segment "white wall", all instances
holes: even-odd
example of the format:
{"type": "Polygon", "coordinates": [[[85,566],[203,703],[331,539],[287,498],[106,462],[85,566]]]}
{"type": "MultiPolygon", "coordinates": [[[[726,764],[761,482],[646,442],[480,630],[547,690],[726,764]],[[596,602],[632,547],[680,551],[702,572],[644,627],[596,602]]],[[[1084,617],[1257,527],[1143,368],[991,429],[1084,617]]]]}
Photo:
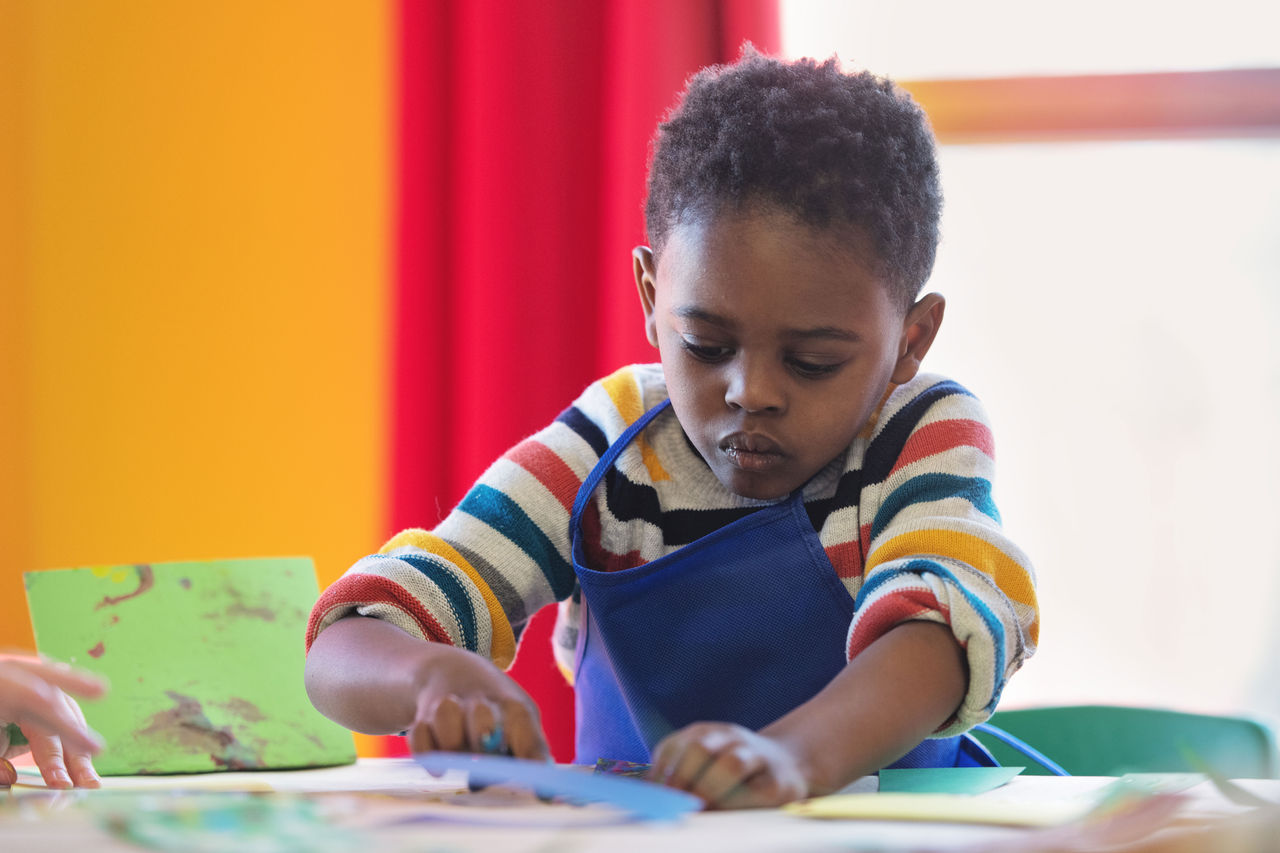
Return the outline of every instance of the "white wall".
{"type": "MultiPolygon", "coordinates": [[[[948,296],[947,320],[927,366],[961,380],[983,398],[995,423],[998,471],[996,496],[1007,526],[1036,562],[1043,613],[1042,650],[1010,684],[1005,706],[1096,701],[1165,705],[1191,710],[1247,712],[1280,721],[1280,345],[1280,139],[946,146],[940,151],[946,202],[938,263],[930,287],[948,296]]],[[[1069,6],[1005,2],[783,0],[785,51],[790,55],[831,55],[897,78],[1280,65],[1280,4],[1226,0],[1209,6],[1109,0],[1087,0],[1069,6]]]]}
{"type": "Polygon", "coordinates": [[[947,199],[943,243],[930,287],[949,296],[948,314],[929,366],[956,376],[984,399],[995,423],[998,468],[997,497],[1005,522],[1036,561],[1044,614],[1041,652],[1014,681],[1005,700],[1012,704],[1091,701],[1152,703],[1204,710],[1250,710],[1280,717],[1280,619],[1280,446],[1280,352],[1273,335],[1280,312],[1280,140],[947,147],[940,153],[947,199]]]}

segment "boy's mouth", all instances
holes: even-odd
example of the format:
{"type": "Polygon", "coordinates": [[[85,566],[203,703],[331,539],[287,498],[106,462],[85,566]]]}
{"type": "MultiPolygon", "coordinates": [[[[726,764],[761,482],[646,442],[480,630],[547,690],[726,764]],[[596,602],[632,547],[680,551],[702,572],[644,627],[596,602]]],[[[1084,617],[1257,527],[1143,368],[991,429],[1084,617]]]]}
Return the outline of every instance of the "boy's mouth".
{"type": "Polygon", "coordinates": [[[756,433],[737,432],[720,440],[719,449],[734,466],[742,470],[751,472],[764,470],[780,463],[784,456],[781,446],[772,438],[756,433]]]}

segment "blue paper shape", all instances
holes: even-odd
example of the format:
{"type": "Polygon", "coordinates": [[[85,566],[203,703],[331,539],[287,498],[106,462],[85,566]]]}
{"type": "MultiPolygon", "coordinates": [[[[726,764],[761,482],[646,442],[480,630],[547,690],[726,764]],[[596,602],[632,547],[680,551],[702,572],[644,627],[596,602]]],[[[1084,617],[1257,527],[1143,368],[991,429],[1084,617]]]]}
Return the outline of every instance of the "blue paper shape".
{"type": "Polygon", "coordinates": [[[641,820],[659,821],[672,820],[702,808],[703,802],[694,795],[638,779],[621,776],[597,774],[588,769],[554,765],[510,757],[446,752],[428,752],[413,755],[414,760],[430,773],[439,774],[449,771],[466,772],[470,786],[511,785],[529,789],[541,796],[612,805],[641,820]]]}

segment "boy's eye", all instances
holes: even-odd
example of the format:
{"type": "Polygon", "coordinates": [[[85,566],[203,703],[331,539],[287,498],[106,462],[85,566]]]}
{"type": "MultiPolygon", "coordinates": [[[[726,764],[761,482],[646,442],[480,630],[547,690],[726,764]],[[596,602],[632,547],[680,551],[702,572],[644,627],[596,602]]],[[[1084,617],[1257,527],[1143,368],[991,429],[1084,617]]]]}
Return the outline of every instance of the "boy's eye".
{"type": "Polygon", "coordinates": [[[702,344],[687,338],[682,338],[681,342],[684,349],[694,358],[707,363],[716,363],[729,357],[732,352],[731,348],[725,346],[702,344]]]}
{"type": "Polygon", "coordinates": [[[798,375],[804,378],[822,378],[832,375],[841,367],[843,363],[822,363],[812,362],[801,359],[791,358],[790,364],[793,371],[798,375]]]}

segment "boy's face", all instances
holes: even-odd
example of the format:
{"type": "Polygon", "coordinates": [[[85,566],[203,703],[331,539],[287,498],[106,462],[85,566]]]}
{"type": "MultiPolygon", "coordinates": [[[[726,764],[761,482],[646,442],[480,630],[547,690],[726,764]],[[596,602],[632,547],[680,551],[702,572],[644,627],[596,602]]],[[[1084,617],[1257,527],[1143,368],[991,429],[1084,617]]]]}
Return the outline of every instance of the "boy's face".
{"type": "Polygon", "coordinates": [[[646,247],[635,252],[635,271],[645,309],[648,340],[658,347],[672,403],[682,427],[721,483],[733,493],[758,500],[785,497],[843,452],[866,423],[891,382],[902,383],[913,377],[942,317],[942,300],[935,293],[906,312],[894,303],[885,284],[853,245],[837,243],[830,233],[805,226],[783,214],[759,211],[710,216],[703,222],[682,225],[671,231],[658,269],[646,247]]]}

